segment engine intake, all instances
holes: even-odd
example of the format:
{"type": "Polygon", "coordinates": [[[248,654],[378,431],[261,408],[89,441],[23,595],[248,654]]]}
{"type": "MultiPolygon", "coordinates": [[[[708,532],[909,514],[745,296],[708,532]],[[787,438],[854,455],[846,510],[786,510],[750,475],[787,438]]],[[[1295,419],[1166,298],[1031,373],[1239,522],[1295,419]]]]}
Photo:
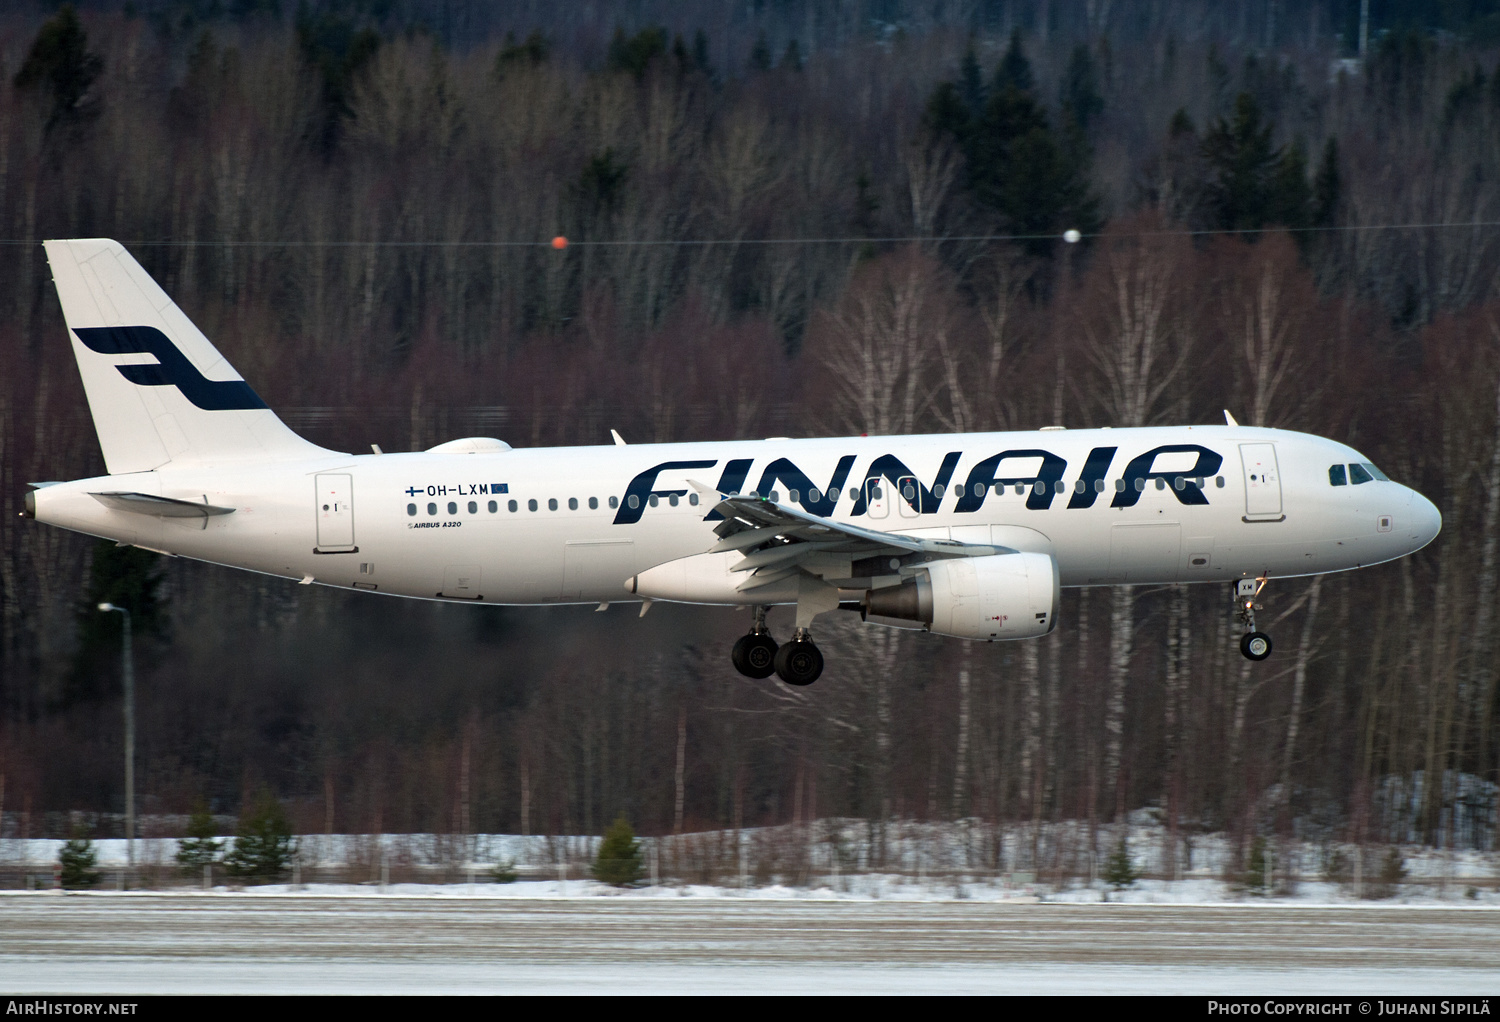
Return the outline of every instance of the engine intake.
{"type": "Polygon", "coordinates": [[[898,585],[870,591],[863,604],[862,617],[868,623],[927,630],[937,634],[990,641],[1031,638],[1045,635],[1055,627],[1060,597],[1059,576],[1055,559],[1043,553],[1016,553],[937,561],[926,566],[924,572],[898,585]]]}

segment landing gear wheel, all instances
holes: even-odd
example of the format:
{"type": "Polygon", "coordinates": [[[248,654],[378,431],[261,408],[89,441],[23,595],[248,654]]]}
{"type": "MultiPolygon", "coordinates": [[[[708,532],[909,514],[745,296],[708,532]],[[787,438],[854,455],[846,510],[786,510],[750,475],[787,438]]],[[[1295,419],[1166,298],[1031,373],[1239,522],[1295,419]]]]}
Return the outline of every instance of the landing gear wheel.
{"type": "Polygon", "coordinates": [[[1253,631],[1242,636],[1240,647],[1243,656],[1252,661],[1263,661],[1270,655],[1273,645],[1270,636],[1263,632],[1253,631]]]}
{"type": "Polygon", "coordinates": [[[733,646],[731,656],[734,666],[742,675],[756,679],[764,679],[774,673],[778,646],[768,633],[760,632],[752,632],[741,637],[733,646]]]}
{"type": "Polygon", "coordinates": [[[787,684],[797,686],[811,685],[821,675],[824,665],[823,657],[811,640],[800,634],[791,641],[781,646],[775,655],[775,673],[787,684]]]}

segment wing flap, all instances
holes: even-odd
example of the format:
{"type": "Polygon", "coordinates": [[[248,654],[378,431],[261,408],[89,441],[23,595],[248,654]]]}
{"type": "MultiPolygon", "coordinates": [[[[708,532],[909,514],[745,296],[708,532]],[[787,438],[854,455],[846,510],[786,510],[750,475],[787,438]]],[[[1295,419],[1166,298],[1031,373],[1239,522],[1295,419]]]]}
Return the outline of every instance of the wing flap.
{"type": "Polygon", "coordinates": [[[720,540],[708,552],[743,551],[747,555],[729,570],[752,573],[735,587],[742,592],[777,582],[801,570],[817,571],[806,563],[820,555],[835,552],[856,558],[889,555],[911,558],[917,562],[945,557],[968,557],[1015,553],[1011,548],[889,533],[813,515],[801,509],[754,496],[720,493],[689,479],[696,490],[718,501],[714,508],[725,520],[714,529],[720,540]]]}

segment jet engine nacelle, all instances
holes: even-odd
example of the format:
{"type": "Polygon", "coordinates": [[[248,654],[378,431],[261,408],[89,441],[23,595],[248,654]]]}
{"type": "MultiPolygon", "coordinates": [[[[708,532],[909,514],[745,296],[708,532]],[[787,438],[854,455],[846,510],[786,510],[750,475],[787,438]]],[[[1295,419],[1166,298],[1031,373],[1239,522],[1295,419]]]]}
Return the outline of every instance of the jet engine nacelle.
{"type": "Polygon", "coordinates": [[[901,585],[872,590],[867,594],[861,613],[866,622],[908,628],[923,628],[937,634],[990,641],[1032,638],[1048,634],[1055,626],[1060,599],[1059,573],[1055,559],[1045,553],[1020,553],[938,560],[901,585]]]}

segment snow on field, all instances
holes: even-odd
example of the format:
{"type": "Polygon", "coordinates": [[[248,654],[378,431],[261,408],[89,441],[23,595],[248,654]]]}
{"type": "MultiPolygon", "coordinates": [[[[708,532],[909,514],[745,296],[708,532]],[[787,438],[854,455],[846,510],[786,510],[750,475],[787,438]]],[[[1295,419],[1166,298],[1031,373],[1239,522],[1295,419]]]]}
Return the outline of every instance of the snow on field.
{"type": "MultiPolygon", "coordinates": [[[[883,837],[884,859],[871,862],[871,826],[863,821],[822,821],[811,825],[693,834],[677,838],[642,839],[647,862],[664,866],[681,851],[718,858],[718,885],[668,881],[624,892],[583,878],[600,839],[588,836],[526,837],[515,835],[314,835],[299,837],[301,862],[305,868],[371,879],[365,884],[303,884],[302,891],[350,896],[384,893],[436,897],[549,898],[568,897],[949,900],[997,901],[1035,898],[1046,901],[1211,904],[1243,901],[1330,905],[1362,903],[1351,883],[1332,883],[1323,874],[1334,850],[1353,862],[1354,847],[1291,841],[1274,845],[1276,896],[1263,899],[1224,879],[1235,850],[1224,834],[1193,835],[1178,842],[1175,880],[1141,880],[1123,891],[1112,890],[1100,880],[1108,854],[1124,832],[1138,872],[1167,873],[1166,836],[1159,824],[1101,830],[1090,862],[1084,827],[1067,823],[1045,827],[1036,840],[1044,861],[1051,855],[1068,858],[1083,879],[1053,884],[1034,882],[1034,874],[1013,865],[1029,856],[1031,839],[1025,828],[994,829],[978,822],[889,824],[883,837]],[[769,848],[806,856],[805,885],[791,886],[773,870],[756,875],[755,859],[769,848]],[[404,878],[429,876],[438,881],[467,875],[473,883],[375,883],[381,863],[400,864],[404,878]],[[487,883],[492,866],[513,863],[524,879],[514,884],[487,883]],[[566,862],[568,880],[553,879],[566,862]],[[748,860],[747,877],[736,875],[748,860]],[[1302,879],[1286,883],[1286,873],[1302,879]]],[[[1407,878],[1383,904],[1500,906],[1500,856],[1493,852],[1400,847],[1407,878]]],[[[59,840],[0,838],[0,866],[46,881],[63,842],[59,840]]],[[[172,838],[143,838],[136,842],[136,864],[170,866],[178,843],[172,838]]],[[[126,841],[115,837],[94,842],[107,888],[126,861],[126,841]]],[[[1364,850],[1364,883],[1373,882],[1387,848],[1378,845],[1364,850]]],[[[289,884],[251,888],[259,895],[294,893],[289,884]]]]}

